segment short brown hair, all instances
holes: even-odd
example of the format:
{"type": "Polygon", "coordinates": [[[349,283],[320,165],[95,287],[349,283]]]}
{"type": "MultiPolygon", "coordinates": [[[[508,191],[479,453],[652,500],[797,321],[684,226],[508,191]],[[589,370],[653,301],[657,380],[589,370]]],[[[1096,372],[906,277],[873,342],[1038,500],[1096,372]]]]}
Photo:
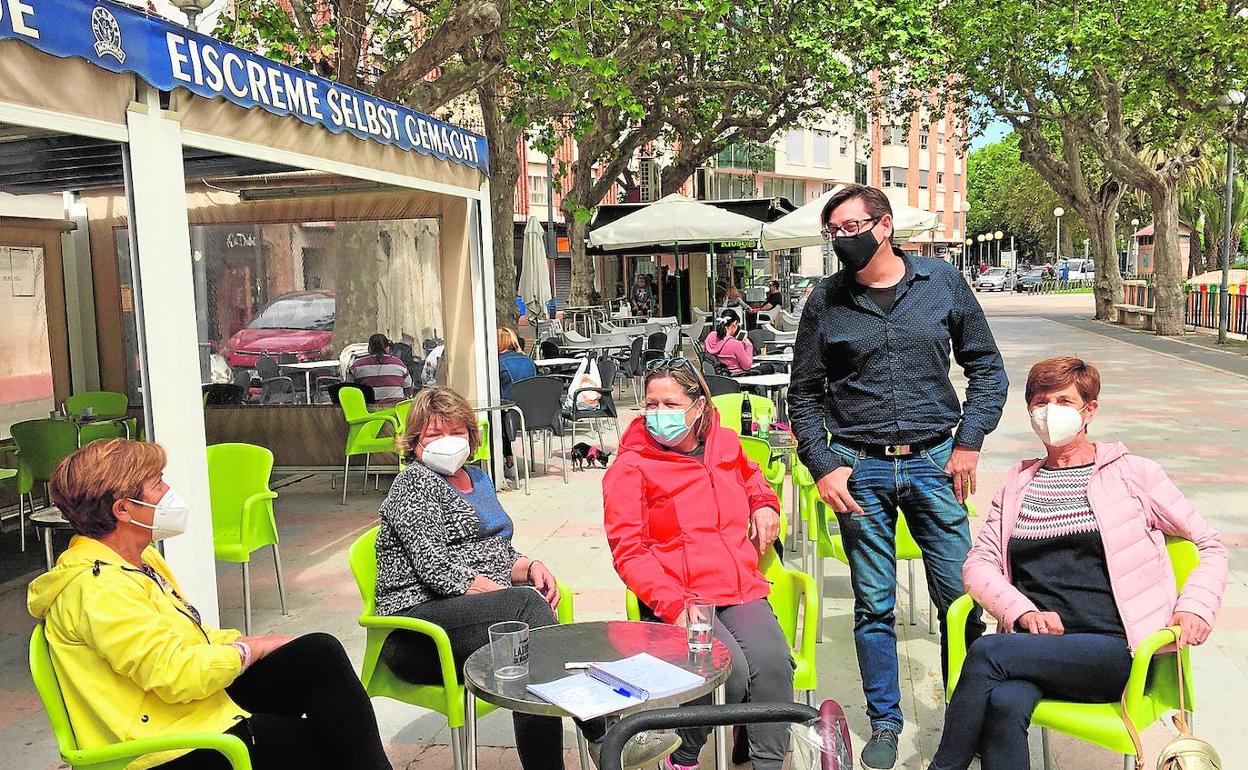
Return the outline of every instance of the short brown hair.
{"type": "Polygon", "coordinates": [[[1025,389],[1026,404],[1030,405],[1034,396],[1053,392],[1074,384],[1082,399],[1086,403],[1097,399],[1101,388],[1101,379],[1098,369],[1093,365],[1073,356],[1061,356],[1045,359],[1034,364],[1029,373],[1025,389]]]}
{"type": "Polygon", "coordinates": [[[674,380],[694,400],[700,397],[704,397],[706,402],[704,417],[700,418],[696,430],[699,439],[704,439],[709,429],[710,423],[709,415],[717,410],[711,397],[708,385],[701,372],[697,370],[694,362],[686,359],[685,363],[677,366],[657,368],[646,375],[644,383],[646,389],[653,380],[666,378],[674,380]]]}
{"type": "Polygon", "coordinates": [[[505,327],[500,327],[497,332],[498,346],[499,353],[510,351],[517,351],[521,350],[519,341],[515,332],[509,328],[505,327]]]}
{"type": "Polygon", "coordinates": [[[107,535],[116,529],[117,521],[112,511],[113,504],[120,499],[137,498],[145,484],[160,477],[167,461],[165,450],[160,445],[124,439],[92,441],[64,458],[56,467],[49,482],[51,498],[77,533],[88,537],[97,538],[107,535]]]}
{"type": "Polygon", "coordinates": [[[475,454],[481,443],[481,434],[476,415],[468,401],[457,392],[448,388],[432,387],[423,389],[413,398],[408,414],[406,428],[398,442],[398,449],[407,460],[415,457],[414,450],[419,443],[421,434],[434,417],[448,422],[462,424],[467,430],[471,453],[475,454]]]}
{"type": "Polygon", "coordinates": [[[831,196],[822,209],[820,222],[822,227],[827,227],[831,216],[835,209],[847,202],[854,199],[861,199],[869,216],[877,218],[887,215],[893,215],[893,210],[890,201],[883,191],[877,188],[864,185],[851,184],[845,185],[831,196]]]}

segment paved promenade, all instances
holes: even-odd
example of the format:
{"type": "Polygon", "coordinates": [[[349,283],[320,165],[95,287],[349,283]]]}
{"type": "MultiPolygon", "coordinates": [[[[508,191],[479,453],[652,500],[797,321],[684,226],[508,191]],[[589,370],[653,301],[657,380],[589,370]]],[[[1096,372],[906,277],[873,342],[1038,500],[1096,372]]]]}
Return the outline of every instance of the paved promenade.
{"type": "MultiPolygon", "coordinates": [[[[1222,533],[1231,553],[1231,576],[1224,609],[1211,640],[1193,656],[1198,695],[1196,730],[1215,744],[1229,762],[1248,749],[1248,727],[1239,712],[1248,666],[1248,529],[1243,512],[1248,503],[1244,466],[1248,452],[1248,379],[1236,373],[1243,359],[1227,357],[1225,368],[1209,363],[1204,347],[1197,362],[1184,361],[1182,344],[1158,351],[1082,320],[1091,315],[1091,296],[1014,297],[981,295],[1006,360],[1012,385],[1005,418],[985,446],[975,503],[984,512],[1008,468],[1019,459],[1036,456],[1041,447],[1028,427],[1022,394],[1027,369],[1037,359],[1067,353],[1083,356],[1100,367],[1105,382],[1093,438],[1126,442],[1133,452],[1159,460],[1197,507],[1222,533]]],[[[268,558],[259,554],[252,570],[255,630],[293,633],[322,629],[337,634],[358,664],[364,637],[355,622],[360,602],[344,560],[346,546],[373,523],[382,492],[360,493],[357,480],[346,507],[339,506],[326,474],[286,478],[274,486],[292,616],[281,617],[268,558]]],[[[575,588],[577,619],[623,618],[623,587],[613,571],[602,530],[601,470],[575,473],[566,487],[557,472],[533,478],[531,495],[510,491],[501,498],[516,522],[516,547],[550,565],[555,574],[575,588]]],[[[5,767],[41,769],[59,766],[49,727],[27,677],[26,645],[33,622],[24,611],[27,574],[0,582],[0,753],[5,767]]],[[[900,768],[925,768],[939,739],[943,711],[937,637],[927,634],[927,599],[919,579],[919,624],[899,626],[906,731],[902,734],[900,768]]],[[[819,647],[820,697],[837,697],[847,709],[859,746],[867,727],[851,636],[852,608],[847,569],[831,560],[826,569],[825,642],[819,647]]],[[[445,722],[440,716],[388,700],[374,701],[396,768],[450,768],[445,722]]],[[[509,718],[498,712],[481,721],[482,768],[517,768],[509,718]]],[[[1121,758],[1057,736],[1054,745],[1060,770],[1108,770],[1122,767],[1121,758]]],[[[241,625],[241,581],[237,566],[219,566],[223,625],[241,625]]],[[[0,541],[5,560],[16,552],[16,534],[10,526],[0,541]]],[[[1167,739],[1160,723],[1146,732],[1146,743],[1154,749],[1167,739]]],[[[911,597],[900,591],[899,615],[904,617],[911,597]]],[[[1034,765],[1040,767],[1037,739],[1034,765]]]]}

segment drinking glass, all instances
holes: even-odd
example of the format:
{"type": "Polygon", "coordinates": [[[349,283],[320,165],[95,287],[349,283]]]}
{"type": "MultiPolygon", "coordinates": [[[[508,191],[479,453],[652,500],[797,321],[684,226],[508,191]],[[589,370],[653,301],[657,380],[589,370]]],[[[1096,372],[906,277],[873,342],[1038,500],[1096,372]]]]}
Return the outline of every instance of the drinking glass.
{"type": "Polygon", "coordinates": [[[529,641],[530,629],[528,624],[520,621],[507,621],[493,624],[488,628],[495,679],[507,680],[521,678],[529,673],[529,641]]]}
{"type": "Polygon", "coordinates": [[[687,636],[689,651],[694,654],[711,652],[712,646],[712,634],[716,609],[714,603],[708,600],[694,597],[686,599],[684,604],[686,619],[687,636]]]}

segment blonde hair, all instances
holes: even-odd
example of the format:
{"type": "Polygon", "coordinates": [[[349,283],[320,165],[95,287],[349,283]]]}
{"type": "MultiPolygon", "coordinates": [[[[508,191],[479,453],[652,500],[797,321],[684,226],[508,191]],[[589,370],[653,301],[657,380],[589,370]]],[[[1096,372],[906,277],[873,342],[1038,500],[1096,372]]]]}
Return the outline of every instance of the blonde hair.
{"type": "Polygon", "coordinates": [[[651,382],[660,379],[672,379],[695,401],[701,396],[705,401],[704,411],[694,429],[700,441],[706,438],[711,423],[710,415],[717,411],[714,403],[711,399],[709,388],[701,372],[696,369],[693,362],[686,358],[685,363],[671,368],[661,367],[646,374],[644,385],[647,389],[651,382]]]}
{"type": "Polygon", "coordinates": [[[160,477],[167,462],[166,451],[160,445],[118,438],[91,442],[64,458],[56,467],[49,482],[50,493],[53,503],[59,508],[77,533],[89,537],[97,538],[111,533],[118,524],[111,507],[119,499],[137,498],[144,485],[160,477]]]}
{"type": "Polygon", "coordinates": [[[509,351],[520,351],[520,346],[518,338],[515,332],[509,328],[501,327],[497,331],[498,349],[500,354],[509,351]]]}
{"type": "Polygon", "coordinates": [[[410,459],[415,456],[414,451],[425,429],[432,420],[436,418],[447,422],[461,425],[467,430],[471,453],[475,454],[481,443],[481,434],[475,412],[465,398],[457,392],[448,388],[433,387],[422,389],[413,399],[409,410],[405,431],[397,443],[398,448],[404,457],[410,459]]]}

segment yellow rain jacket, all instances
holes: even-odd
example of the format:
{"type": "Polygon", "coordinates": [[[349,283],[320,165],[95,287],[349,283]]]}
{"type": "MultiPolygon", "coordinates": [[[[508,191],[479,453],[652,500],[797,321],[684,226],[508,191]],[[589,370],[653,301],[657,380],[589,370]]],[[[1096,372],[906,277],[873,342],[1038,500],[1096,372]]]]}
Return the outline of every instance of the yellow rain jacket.
{"type": "MultiPolygon", "coordinates": [[[[182,594],[166,562],[154,547],[144,550],[143,562],[164,578],[172,590],[167,589],[98,540],[76,535],[53,569],[32,581],[28,589],[28,611],[44,622],[52,660],[76,738],[81,748],[96,748],[123,741],[179,732],[223,732],[250,714],[234,703],[224,690],[241,672],[240,656],[232,644],[240,632],[201,626],[172,591],[182,594]]],[[[146,755],[129,764],[126,770],[138,770],[170,761],[188,751],[182,750],[146,755]]]]}

